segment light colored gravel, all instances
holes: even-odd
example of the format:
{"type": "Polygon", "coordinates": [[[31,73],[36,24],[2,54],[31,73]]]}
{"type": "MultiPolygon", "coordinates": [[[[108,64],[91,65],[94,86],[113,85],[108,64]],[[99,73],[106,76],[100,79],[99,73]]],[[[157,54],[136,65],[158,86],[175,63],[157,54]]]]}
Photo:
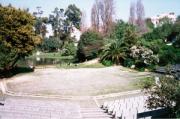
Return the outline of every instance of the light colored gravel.
{"type": "Polygon", "coordinates": [[[149,75],[151,73],[143,72],[129,71],[128,69],[121,67],[120,67],[114,66],[116,67],[100,68],[93,68],[71,69],[58,69],[54,68],[40,69],[36,69],[35,72],[27,74],[17,76],[7,80],[7,85],[9,90],[18,93],[38,94],[49,95],[53,95],[74,96],[84,96],[95,95],[112,93],[136,89],[135,83],[136,83],[138,78],[140,77],[149,75]]]}

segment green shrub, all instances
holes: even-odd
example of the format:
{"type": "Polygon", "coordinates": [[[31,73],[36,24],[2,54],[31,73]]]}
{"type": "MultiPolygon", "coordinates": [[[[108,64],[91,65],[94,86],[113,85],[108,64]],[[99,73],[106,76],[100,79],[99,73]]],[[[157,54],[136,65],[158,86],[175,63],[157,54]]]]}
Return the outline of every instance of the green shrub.
{"type": "Polygon", "coordinates": [[[126,57],[126,51],[129,50],[125,47],[122,47],[122,42],[118,40],[115,40],[115,41],[111,43],[105,47],[104,48],[101,54],[100,59],[102,63],[105,59],[106,60],[113,62],[115,64],[119,64],[123,62],[126,57]]]}
{"type": "Polygon", "coordinates": [[[45,38],[40,46],[39,46],[42,51],[47,52],[54,52],[59,51],[57,50],[61,48],[63,44],[61,40],[59,38],[53,37],[49,37],[51,38],[45,38]]]}
{"type": "Polygon", "coordinates": [[[141,69],[146,68],[152,65],[156,65],[159,61],[159,60],[158,56],[153,54],[153,51],[149,49],[142,46],[134,46],[130,48],[131,52],[130,55],[133,60],[134,58],[136,68],[141,69]]]}
{"type": "Polygon", "coordinates": [[[114,37],[114,40],[110,40],[112,41],[105,47],[104,48],[101,54],[101,62],[105,60],[109,60],[116,64],[123,64],[125,60],[125,59],[129,57],[130,49],[132,46],[136,44],[138,39],[135,28],[134,26],[128,24],[121,21],[118,21],[116,25],[115,24],[115,28],[110,37],[113,39],[114,37]]]}
{"type": "Polygon", "coordinates": [[[174,47],[179,48],[180,48],[180,34],[178,34],[176,38],[176,40],[173,44],[174,47]]]}
{"type": "Polygon", "coordinates": [[[99,53],[102,49],[104,43],[103,42],[103,37],[98,33],[94,31],[87,31],[85,32],[81,35],[80,40],[78,44],[77,57],[79,61],[83,61],[92,59],[98,57],[99,53]]]}
{"type": "Polygon", "coordinates": [[[113,64],[113,62],[109,60],[103,60],[101,63],[105,66],[112,66],[113,64]]]}
{"type": "Polygon", "coordinates": [[[139,38],[138,45],[143,46],[147,48],[152,50],[154,54],[158,54],[161,48],[165,45],[166,45],[164,41],[161,39],[155,39],[150,41],[146,39],[141,38],[140,40],[139,38]]]}
{"type": "Polygon", "coordinates": [[[165,23],[161,25],[154,29],[153,30],[152,32],[147,33],[143,35],[143,39],[144,38],[147,40],[151,41],[155,39],[161,39],[165,41],[166,38],[172,33],[173,29],[173,25],[170,21],[170,23],[168,22],[166,23],[165,23]]]}
{"type": "Polygon", "coordinates": [[[0,42],[0,70],[5,70],[3,69],[7,70],[11,67],[8,66],[10,61],[11,63],[14,59],[13,56],[15,56],[16,52],[12,50],[9,48],[5,47],[5,45],[4,44],[0,42]]]}
{"type": "Polygon", "coordinates": [[[173,64],[180,63],[180,49],[176,48],[175,48],[172,46],[166,46],[168,45],[164,46],[161,50],[159,54],[159,58],[160,60],[159,65],[165,66],[165,65],[169,64],[173,64]]]}
{"type": "Polygon", "coordinates": [[[142,85],[145,92],[145,93],[149,95],[148,97],[147,104],[147,108],[152,109],[156,109],[160,107],[162,108],[166,108],[168,111],[168,115],[165,117],[173,118],[177,117],[178,119],[180,115],[180,99],[179,101],[180,95],[180,82],[177,80],[176,80],[173,78],[162,76],[164,77],[160,77],[158,84],[155,84],[152,79],[148,80],[145,81],[143,85],[142,85]]]}
{"type": "Polygon", "coordinates": [[[64,50],[62,55],[65,56],[75,56],[76,54],[77,49],[74,43],[72,42],[68,43],[65,43],[64,46],[64,50]]]}
{"type": "Polygon", "coordinates": [[[135,64],[135,61],[134,60],[130,58],[126,58],[124,61],[123,65],[126,67],[130,67],[135,64]]]}

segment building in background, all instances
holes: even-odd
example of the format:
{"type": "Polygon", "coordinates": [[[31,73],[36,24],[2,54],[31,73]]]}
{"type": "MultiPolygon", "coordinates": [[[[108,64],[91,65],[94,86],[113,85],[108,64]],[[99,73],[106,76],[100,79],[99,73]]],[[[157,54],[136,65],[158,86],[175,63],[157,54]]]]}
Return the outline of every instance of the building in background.
{"type": "Polygon", "coordinates": [[[80,39],[80,37],[82,33],[80,30],[73,26],[71,29],[70,36],[74,38],[75,38],[75,45],[77,46],[78,43],[80,39]]]}
{"type": "Polygon", "coordinates": [[[171,13],[166,13],[158,15],[157,16],[151,17],[151,20],[155,27],[157,27],[157,26],[162,24],[161,21],[163,18],[167,18],[172,22],[174,23],[175,22],[177,17],[174,12],[169,12],[171,13]]]}

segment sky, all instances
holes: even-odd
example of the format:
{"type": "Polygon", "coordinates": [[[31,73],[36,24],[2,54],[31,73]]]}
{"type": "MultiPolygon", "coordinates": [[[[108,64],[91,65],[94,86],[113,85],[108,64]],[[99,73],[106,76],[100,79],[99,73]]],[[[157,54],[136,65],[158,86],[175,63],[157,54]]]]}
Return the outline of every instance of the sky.
{"type": "MultiPolygon", "coordinates": [[[[74,4],[79,8],[86,13],[86,21],[89,27],[90,23],[90,21],[91,9],[94,2],[94,0],[0,0],[0,3],[3,5],[7,5],[10,3],[15,7],[24,9],[29,8],[30,10],[30,12],[36,11],[36,7],[39,6],[43,7],[41,8],[44,12],[43,15],[45,16],[49,16],[54,9],[56,7],[65,9],[70,4],[74,4]]],[[[145,8],[145,17],[150,17],[155,16],[159,14],[173,12],[177,15],[180,15],[180,0],[142,0],[145,8]]],[[[114,0],[115,14],[115,19],[122,19],[125,21],[127,21],[129,16],[129,9],[131,2],[135,2],[137,0],[114,0]]]]}

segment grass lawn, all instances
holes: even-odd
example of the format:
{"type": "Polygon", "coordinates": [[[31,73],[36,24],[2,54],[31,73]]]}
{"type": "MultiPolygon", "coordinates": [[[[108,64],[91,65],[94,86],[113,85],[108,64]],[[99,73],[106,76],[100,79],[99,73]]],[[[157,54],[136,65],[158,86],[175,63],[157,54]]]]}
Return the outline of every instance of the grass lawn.
{"type": "Polygon", "coordinates": [[[102,68],[107,67],[100,63],[96,63],[94,64],[89,65],[81,64],[65,64],[57,65],[58,68],[70,69],[83,68],[102,68]]]}
{"type": "Polygon", "coordinates": [[[56,52],[52,53],[40,53],[40,55],[33,54],[32,56],[29,56],[29,58],[33,58],[37,57],[42,58],[53,58],[51,59],[55,58],[58,59],[56,58],[61,59],[72,59],[75,57],[71,56],[61,56],[63,55],[59,52],[56,52]]]}

